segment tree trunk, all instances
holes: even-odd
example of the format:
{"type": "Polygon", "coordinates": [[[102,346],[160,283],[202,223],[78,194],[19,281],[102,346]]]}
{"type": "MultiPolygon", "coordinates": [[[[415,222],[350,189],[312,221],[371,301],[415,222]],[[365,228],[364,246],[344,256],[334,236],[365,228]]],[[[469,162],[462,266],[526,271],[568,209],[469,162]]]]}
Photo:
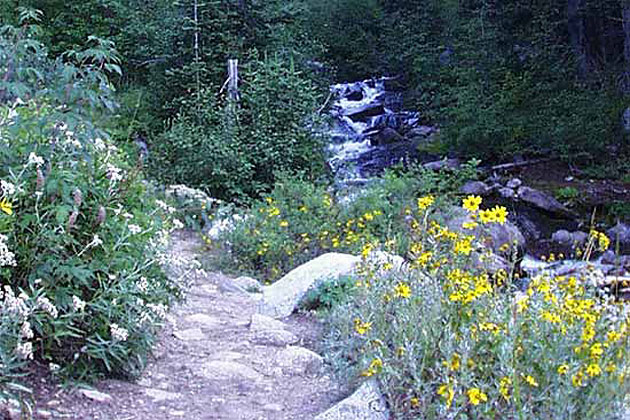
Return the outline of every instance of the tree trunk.
{"type": "Polygon", "coordinates": [[[622,77],[621,89],[623,93],[627,94],[630,93],[630,22],[630,0],[625,0],[622,5],[622,23],[624,35],[624,60],[625,64],[624,69],[624,73],[622,77]]]}
{"type": "Polygon", "coordinates": [[[567,11],[568,15],[568,30],[571,46],[577,62],[577,71],[579,79],[584,79],[587,75],[587,62],[585,28],[584,18],[583,17],[582,12],[585,6],[585,0],[568,0],[568,7],[567,11]]]}

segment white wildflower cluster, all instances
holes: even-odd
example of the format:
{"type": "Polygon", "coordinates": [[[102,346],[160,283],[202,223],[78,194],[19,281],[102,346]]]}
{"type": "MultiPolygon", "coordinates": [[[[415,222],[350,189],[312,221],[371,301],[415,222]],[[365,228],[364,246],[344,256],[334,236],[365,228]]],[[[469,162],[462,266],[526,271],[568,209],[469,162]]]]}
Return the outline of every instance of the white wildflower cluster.
{"type": "Polygon", "coordinates": [[[158,207],[165,212],[169,214],[173,214],[176,210],[174,207],[170,206],[163,201],[158,199],[155,202],[158,207]]]}
{"type": "Polygon", "coordinates": [[[112,338],[115,341],[126,341],[128,337],[128,332],[125,328],[119,327],[117,323],[112,323],[110,326],[110,330],[112,338]]]}
{"type": "Polygon", "coordinates": [[[146,306],[159,318],[163,320],[166,319],[167,315],[167,309],[166,305],[162,304],[147,304],[146,306]]]}
{"type": "Polygon", "coordinates": [[[128,227],[131,234],[134,235],[139,234],[142,230],[143,229],[139,226],[134,224],[130,224],[128,227]]]}
{"type": "Polygon", "coordinates": [[[42,296],[38,297],[37,302],[38,308],[46,312],[53,318],[57,318],[58,316],[58,311],[56,307],[47,297],[42,296]]]}
{"type": "Polygon", "coordinates": [[[56,373],[56,372],[60,371],[61,367],[60,365],[51,362],[50,364],[49,362],[49,369],[52,373],[56,373]]]}
{"type": "Polygon", "coordinates": [[[20,293],[20,295],[16,297],[11,287],[7,285],[4,286],[4,291],[0,294],[3,298],[2,307],[3,310],[19,319],[26,319],[31,311],[27,303],[29,297],[24,293],[20,293]]]}
{"type": "Polygon", "coordinates": [[[44,159],[33,152],[31,152],[29,156],[27,165],[25,166],[36,165],[37,167],[41,167],[44,163],[44,159]]]}
{"type": "Polygon", "coordinates": [[[207,194],[200,190],[188,187],[188,186],[179,184],[181,185],[173,185],[169,186],[165,193],[169,197],[173,197],[181,199],[196,201],[202,204],[208,205],[212,205],[221,203],[221,201],[210,197],[207,194]]]}
{"type": "Polygon", "coordinates": [[[79,149],[83,148],[81,143],[75,136],[73,131],[68,130],[64,133],[65,135],[64,144],[71,146],[75,148],[79,149]]]}
{"type": "Polygon", "coordinates": [[[151,249],[160,251],[164,249],[168,246],[169,240],[169,232],[165,230],[160,230],[149,240],[148,244],[151,249]]]}
{"type": "Polygon", "coordinates": [[[142,292],[142,293],[146,293],[148,289],[149,285],[149,283],[146,277],[141,277],[137,284],[136,283],[138,290],[142,292]]]}
{"type": "Polygon", "coordinates": [[[174,219],[173,222],[173,229],[176,230],[182,229],[184,228],[184,224],[178,219],[174,219]]]}
{"type": "Polygon", "coordinates": [[[98,152],[102,152],[106,149],[106,145],[102,138],[98,137],[94,139],[93,138],[92,142],[96,151],[98,152]]]}
{"type": "Polygon", "coordinates": [[[16,350],[17,355],[22,359],[26,360],[29,359],[33,360],[33,346],[31,342],[24,342],[17,345],[16,350]]]}
{"type": "Polygon", "coordinates": [[[113,165],[109,164],[107,164],[107,169],[106,167],[107,174],[107,176],[113,184],[114,183],[121,181],[123,178],[123,171],[119,168],[113,165]]]}
{"type": "Polygon", "coordinates": [[[15,267],[17,264],[14,253],[9,250],[7,243],[8,237],[0,234],[0,267],[6,267],[8,266],[15,267]]]}
{"type": "Polygon", "coordinates": [[[34,334],[31,327],[30,322],[26,321],[22,324],[21,330],[20,330],[22,338],[26,340],[32,339],[34,336],[34,334]]]}
{"type": "Polygon", "coordinates": [[[10,196],[16,193],[16,189],[14,185],[14,184],[4,180],[0,180],[0,189],[2,193],[3,196],[10,196]]]}
{"type": "Polygon", "coordinates": [[[79,297],[75,295],[74,294],[72,298],[73,302],[73,307],[75,311],[80,312],[84,310],[86,306],[86,302],[79,298],[79,297]]]}

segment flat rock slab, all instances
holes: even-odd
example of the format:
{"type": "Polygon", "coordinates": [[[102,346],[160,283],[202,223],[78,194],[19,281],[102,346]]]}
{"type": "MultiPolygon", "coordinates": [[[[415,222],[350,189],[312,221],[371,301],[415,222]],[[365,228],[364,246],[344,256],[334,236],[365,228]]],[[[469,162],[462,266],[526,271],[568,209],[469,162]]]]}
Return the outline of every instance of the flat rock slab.
{"type": "Polygon", "coordinates": [[[163,390],[157,389],[147,389],[143,392],[149,397],[152,398],[154,402],[156,402],[176,400],[180,398],[182,394],[169,392],[163,390]]]}
{"type": "Polygon", "coordinates": [[[360,258],[352,255],[337,253],[327,253],[294,269],[277,282],[263,290],[263,299],[258,302],[258,313],[275,318],[281,318],[288,317],[296,308],[306,293],[311,289],[316,288],[326,280],[336,278],[353,273],[356,265],[360,262],[360,258]]]}
{"type": "Polygon", "coordinates": [[[372,380],[364,383],[358,390],[349,397],[340,402],[328,410],[315,417],[315,420],[389,420],[390,416],[385,400],[380,391],[377,382],[372,380]]]}
{"type": "Polygon", "coordinates": [[[206,337],[200,328],[192,328],[190,329],[176,331],[172,334],[181,341],[196,341],[205,339],[206,337]]]}
{"type": "Polygon", "coordinates": [[[278,329],[280,330],[262,330],[256,331],[252,333],[251,338],[252,343],[260,345],[283,347],[287,345],[294,344],[298,342],[299,338],[294,334],[288,331],[278,329]]]}
{"type": "Polygon", "coordinates": [[[196,324],[206,327],[211,328],[215,328],[221,325],[221,323],[218,319],[208,315],[199,313],[201,314],[195,314],[185,317],[185,321],[196,324]]]}
{"type": "Polygon", "coordinates": [[[211,361],[202,365],[200,369],[199,374],[207,379],[219,381],[237,381],[258,382],[263,380],[264,378],[260,373],[249,367],[240,363],[229,361],[211,361]]]}

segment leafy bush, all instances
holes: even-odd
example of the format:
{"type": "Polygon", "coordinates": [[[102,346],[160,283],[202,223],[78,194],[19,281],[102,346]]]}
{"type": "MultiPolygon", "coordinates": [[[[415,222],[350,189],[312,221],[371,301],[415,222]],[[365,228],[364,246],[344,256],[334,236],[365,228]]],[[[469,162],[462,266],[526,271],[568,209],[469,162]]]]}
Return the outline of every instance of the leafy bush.
{"type": "MultiPolygon", "coordinates": [[[[366,265],[357,278],[358,287],[349,302],[335,308],[327,341],[329,360],[339,368],[344,376],[379,378],[395,418],[466,418],[473,419],[518,418],[609,418],[612,414],[621,412],[622,403],[628,390],[628,345],[629,335],[627,309],[596,290],[589,278],[542,275],[533,279],[520,290],[516,281],[503,270],[488,272],[474,262],[476,253],[482,257],[487,254],[482,241],[453,232],[433,222],[429,199],[416,218],[415,240],[410,249],[412,263],[397,271],[388,266],[366,265]]],[[[506,209],[478,210],[479,200],[469,198],[463,203],[479,224],[503,223],[506,209]]]]}
{"type": "Polygon", "coordinates": [[[128,164],[124,155],[110,142],[98,123],[107,117],[107,108],[112,108],[111,86],[103,69],[117,70],[109,44],[96,40],[93,48],[67,55],[67,61],[50,62],[43,47],[29,33],[35,26],[20,28],[5,28],[4,37],[0,37],[0,56],[10,56],[12,67],[2,76],[5,102],[0,103],[0,276],[2,306],[0,313],[0,393],[3,397],[17,386],[9,382],[33,361],[47,363],[53,372],[84,380],[101,374],[118,375],[138,374],[154,340],[156,329],[165,320],[167,306],[180,295],[178,283],[166,277],[161,267],[170,261],[165,251],[167,234],[171,227],[170,207],[154,198],[152,185],[143,180],[139,168],[128,164]]]}
{"type": "Polygon", "coordinates": [[[201,103],[190,97],[187,111],[183,113],[152,149],[151,168],[155,176],[168,183],[181,183],[206,190],[213,197],[223,199],[242,199],[260,194],[274,185],[276,171],[307,171],[314,179],[324,173],[323,147],[320,139],[311,132],[309,121],[317,106],[318,95],[313,84],[296,70],[292,63],[278,56],[261,58],[253,57],[243,69],[244,86],[241,91],[241,101],[237,104],[216,96],[220,89],[208,89],[203,93],[201,103]]]}
{"type": "Polygon", "coordinates": [[[406,219],[417,206],[416,197],[428,193],[439,195],[441,203],[448,201],[464,180],[475,176],[477,162],[471,162],[458,171],[447,169],[437,172],[417,168],[406,171],[399,169],[388,170],[381,180],[376,180],[362,191],[345,197],[340,193],[337,197],[329,191],[325,184],[314,184],[304,178],[281,175],[269,196],[253,204],[243,220],[225,232],[220,240],[226,244],[231,266],[242,271],[248,271],[269,281],[273,281],[297,266],[325,252],[339,252],[358,253],[362,251],[365,244],[376,241],[383,243],[387,241],[394,252],[403,252],[409,246],[409,231],[406,219]]]}

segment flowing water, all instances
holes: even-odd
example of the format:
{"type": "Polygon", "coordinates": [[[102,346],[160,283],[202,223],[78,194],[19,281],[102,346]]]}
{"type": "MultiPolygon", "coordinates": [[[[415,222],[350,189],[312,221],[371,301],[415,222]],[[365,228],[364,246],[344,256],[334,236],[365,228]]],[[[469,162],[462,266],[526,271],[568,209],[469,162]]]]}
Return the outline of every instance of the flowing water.
{"type": "Polygon", "coordinates": [[[356,82],[331,85],[331,92],[335,98],[331,111],[335,124],[330,133],[331,142],[328,147],[329,163],[335,174],[335,178],[338,186],[365,184],[373,177],[394,164],[417,157],[417,149],[405,140],[404,134],[419,126],[419,113],[400,111],[400,96],[388,91],[387,82],[393,79],[381,78],[356,82]],[[386,144],[379,144],[378,136],[387,131],[394,139],[386,144]]]}

